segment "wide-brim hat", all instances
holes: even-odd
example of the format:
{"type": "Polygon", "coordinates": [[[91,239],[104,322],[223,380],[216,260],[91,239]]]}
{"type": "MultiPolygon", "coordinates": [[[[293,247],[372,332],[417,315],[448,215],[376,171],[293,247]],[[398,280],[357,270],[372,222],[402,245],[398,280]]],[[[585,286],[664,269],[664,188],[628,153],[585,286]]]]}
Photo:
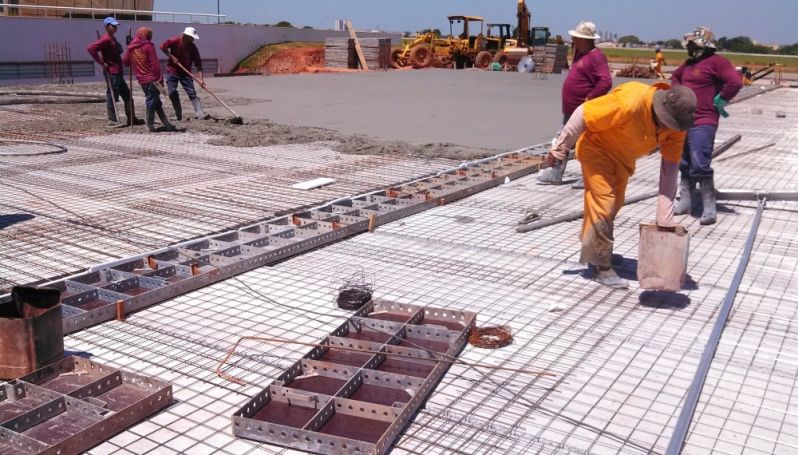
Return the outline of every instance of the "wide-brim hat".
{"type": "Polygon", "coordinates": [[[593,23],[588,21],[584,21],[579,23],[575,29],[568,32],[571,37],[581,38],[591,40],[597,40],[601,38],[596,32],[596,25],[593,23]]]}
{"type": "Polygon", "coordinates": [[[698,47],[716,49],[714,42],[713,44],[714,34],[710,27],[698,27],[692,32],[686,33],[683,38],[682,44],[685,48],[688,42],[692,42],[698,46],[698,47]]]}
{"type": "Polygon", "coordinates": [[[678,131],[686,131],[693,127],[695,119],[694,117],[697,101],[695,94],[691,89],[683,85],[676,85],[667,90],[659,90],[655,91],[653,99],[653,106],[655,114],[661,123],[670,129],[678,131]]]}
{"type": "Polygon", "coordinates": [[[194,27],[186,27],[184,31],[183,30],[183,34],[191,37],[195,39],[195,40],[199,40],[200,39],[194,27]]]}

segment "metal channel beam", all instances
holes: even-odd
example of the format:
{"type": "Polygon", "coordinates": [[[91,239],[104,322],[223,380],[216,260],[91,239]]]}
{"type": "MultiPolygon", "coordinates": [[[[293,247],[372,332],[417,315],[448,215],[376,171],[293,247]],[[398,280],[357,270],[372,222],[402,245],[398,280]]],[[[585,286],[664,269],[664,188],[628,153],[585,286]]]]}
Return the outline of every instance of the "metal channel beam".
{"type": "Polygon", "coordinates": [[[541,155],[547,146],[541,145],[469,163],[380,191],[339,199],[322,206],[204,238],[188,241],[135,256],[92,267],[86,272],[47,284],[61,290],[64,333],[69,334],[164,301],[219,281],[373,229],[378,226],[454,201],[502,184],[507,178],[514,179],[536,172],[542,165],[541,155]]]}
{"type": "Polygon", "coordinates": [[[709,370],[735,299],[740,284],[748,264],[766,203],[766,199],[760,199],[750,232],[748,237],[737,269],[729,289],[721,305],[719,312],[703,353],[698,367],[675,427],[672,437],[666,450],[666,455],[679,455],[682,450],[709,370]]]}

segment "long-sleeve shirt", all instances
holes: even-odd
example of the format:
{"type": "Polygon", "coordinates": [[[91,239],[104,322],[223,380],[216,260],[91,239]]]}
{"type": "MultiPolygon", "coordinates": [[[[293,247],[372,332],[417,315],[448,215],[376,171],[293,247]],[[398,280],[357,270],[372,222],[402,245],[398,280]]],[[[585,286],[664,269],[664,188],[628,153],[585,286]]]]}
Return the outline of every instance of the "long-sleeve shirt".
{"type": "Polygon", "coordinates": [[[607,59],[597,47],[587,53],[575,55],[573,63],[564,82],[562,90],[562,112],[566,117],[571,115],[577,107],[586,101],[605,95],[612,88],[612,80],[607,59]]]}
{"type": "Polygon", "coordinates": [[[122,63],[122,46],[115,38],[106,33],[104,36],[93,42],[87,47],[87,51],[96,62],[101,65],[108,64],[110,74],[123,74],[122,63]]]}
{"type": "Polygon", "coordinates": [[[719,125],[719,115],[714,106],[714,98],[719,94],[725,101],[731,101],[737,94],[743,86],[741,76],[727,59],[717,54],[713,54],[708,57],[701,59],[693,63],[685,62],[673,73],[672,78],[674,85],[681,84],[693,90],[697,99],[697,104],[695,114],[695,125],[719,125]]]}
{"type": "MultiPolygon", "coordinates": [[[[202,72],[202,65],[200,53],[195,43],[184,43],[181,36],[176,36],[163,42],[160,47],[165,53],[167,51],[172,55],[190,72],[192,68],[192,65],[196,67],[198,71],[202,72]]],[[[186,75],[184,71],[182,70],[170,60],[167,66],[167,71],[172,74],[179,75],[186,75]]]]}
{"type": "Polygon", "coordinates": [[[128,46],[128,50],[123,59],[124,66],[130,66],[140,85],[161,81],[163,78],[161,71],[154,44],[150,41],[137,36],[128,46]]]}

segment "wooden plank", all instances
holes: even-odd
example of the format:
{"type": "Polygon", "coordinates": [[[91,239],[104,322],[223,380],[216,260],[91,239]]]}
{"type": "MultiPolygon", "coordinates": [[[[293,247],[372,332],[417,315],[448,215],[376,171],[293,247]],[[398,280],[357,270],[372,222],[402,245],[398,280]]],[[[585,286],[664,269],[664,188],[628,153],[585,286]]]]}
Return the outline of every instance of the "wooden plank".
{"type": "Polygon", "coordinates": [[[360,64],[363,70],[368,70],[368,66],[361,47],[356,35],[355,31],[350,20],[346,20],[346,26],[349,32],[350,37],[354,40],[355,48],[360,64]]]}

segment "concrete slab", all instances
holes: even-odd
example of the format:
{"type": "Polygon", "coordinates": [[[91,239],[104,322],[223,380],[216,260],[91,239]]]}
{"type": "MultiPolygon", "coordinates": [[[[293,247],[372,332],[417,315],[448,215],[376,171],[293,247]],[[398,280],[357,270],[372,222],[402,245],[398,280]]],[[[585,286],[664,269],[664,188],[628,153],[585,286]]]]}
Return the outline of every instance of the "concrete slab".
{"type": "MultiPolygon", "coordinates": [[[[543,81],[529,74],[478,71],[429,69],[420,71],[398,71],[331,74],[312,74],[226,78],[215,78],[208,81],[209,87],[224,90],[223,96],[269,100],[233,107],[244,118],[261,118],[292,125],[321,127],[351,134],[363,134],[391,140],[401,140],[417,144],[441,142],[500,150],[514,150],[550,140],[562,122],[560,92],[563,75],[552,75],[543,81]]],[[[223,110],[213,109],[218,115],[228,115],[223,110]]]]}

